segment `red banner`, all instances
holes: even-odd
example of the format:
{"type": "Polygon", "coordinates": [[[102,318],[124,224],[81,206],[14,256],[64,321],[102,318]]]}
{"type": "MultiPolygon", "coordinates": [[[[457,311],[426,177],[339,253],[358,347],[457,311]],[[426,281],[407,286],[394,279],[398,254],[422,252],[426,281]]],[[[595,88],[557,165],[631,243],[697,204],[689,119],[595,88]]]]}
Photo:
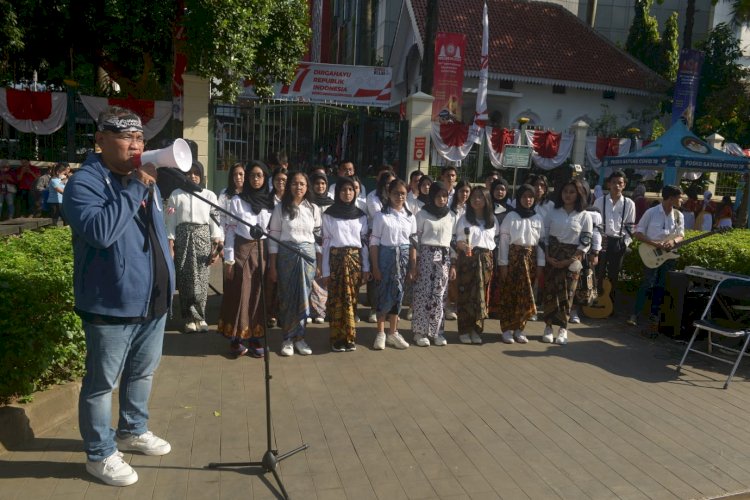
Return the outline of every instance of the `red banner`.
{"type": "Polygon", "coordinates": [[[461,121],[461,116],[466,39],[465,35],[456,33],[441,33],[437,34],[435,42],[435,56],[433,80],[433,100],[432,121],[451,119],[461,121]],[[443,111],[443,117],[439,116],[443,111]]]}

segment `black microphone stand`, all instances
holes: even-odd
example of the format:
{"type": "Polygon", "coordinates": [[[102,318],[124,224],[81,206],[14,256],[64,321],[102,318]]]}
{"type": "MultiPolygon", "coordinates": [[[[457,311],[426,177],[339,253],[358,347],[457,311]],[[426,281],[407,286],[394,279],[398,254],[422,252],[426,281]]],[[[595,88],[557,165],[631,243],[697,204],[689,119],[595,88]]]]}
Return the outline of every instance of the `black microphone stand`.
{"type": "MultiPolygon", "coordinates": [[[[267,319],[264,280],[264,266],[260,266],[261,300],[263,319],[264,368],[265,388],[266,425],[267,449],[260,461],[238,462],[211,462],[205,467],[209,469],[216,469],[226,467],[261,467],[267,472],[272,473],[285,499],[290,498],[277,471],[278,463],[310,447],[304,443],[300,446],[282,454],[277,450],[273,449],[272,440],[272,427],[270,385],[271,377],[267,330],[267,319]]],[[[178,188],[203,201],[224,214],[249,227],[252,239],[260,240],[263,236],[292,251],[310,263],[315,264],[315,259],[301,253],[294,248],[272,236],[258,225],[251,224],[234,215],[220,206],[196,193],[202,189],[185,179],[182,173],[173,168],[162,168],[158,170],[158,176],[166,171],[169,178],[176,183],[178,188]]],[[[260,263],[262,255],[261,244],[259,244],[257,249],[260,263]]]]}

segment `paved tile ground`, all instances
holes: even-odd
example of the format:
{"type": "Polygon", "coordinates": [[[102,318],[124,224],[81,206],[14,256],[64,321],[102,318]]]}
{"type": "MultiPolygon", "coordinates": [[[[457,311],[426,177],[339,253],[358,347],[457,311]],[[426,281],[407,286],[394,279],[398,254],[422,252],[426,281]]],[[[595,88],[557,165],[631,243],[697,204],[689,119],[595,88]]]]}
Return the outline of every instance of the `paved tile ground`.
{"type": "MultiPolygon", "coordinates": [[[[275,447],[283,452],[307,442],[310,448],[282,462],[278,469],[291,496],[298,499],[573,499],[638,498],[673,499],[708,498],[749,491],[750,485],[750,437],[745,431],[750,401],[749,367],[742,367],[728,390],[721,390],[728,367],[693,358],[680,377],[674,371],[683,347],[667,338],[649,340],[617,321],[596,321],[574,327],[567,347],[540,343],[542,322],[529,323],[530,344],[510,346],[500,343],[497,321],[489,321],[484,346],[459,345],[454,321],[448,323],[448,347],[371,350],[375,327],[362,322],[355,353],[330,353],[325,325],[311,325],[308,336],[315,355],[279,358],[279,329],[271,330],[272,403],[275,447]]],[[[20,449],[0,456],[0,499],[278,499],[274,477],[257,469],[206,470],[209,462],[259,460],[266,449],[263,362],[252,358],[233,359],[227,355],[227,341],[215,334],[179,334],[174,323],[165,338],[164,357],[155,379],[151,407],[151,429],[171,442],[174,451],[163,457],[125,456],[138,470],[140,482],[128,488],[111,488],[88,479],[75,417],[20,449]]],[[[210,309],[215,313],[220,297],[210,296],[210,309]]]]}

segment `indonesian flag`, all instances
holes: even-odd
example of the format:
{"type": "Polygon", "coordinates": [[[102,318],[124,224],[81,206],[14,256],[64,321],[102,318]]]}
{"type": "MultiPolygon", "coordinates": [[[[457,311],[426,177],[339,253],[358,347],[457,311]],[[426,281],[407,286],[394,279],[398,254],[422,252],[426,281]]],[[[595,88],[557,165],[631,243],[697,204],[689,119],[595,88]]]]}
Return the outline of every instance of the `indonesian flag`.
{"type": "Polygon", "coordinates": [[[557,133],[550,131],[526,130],[527,142],[533,149],[532,160],[536,166],[545,170],[550,170],[559,166],[569,157],[572,151],[573,141],[573,134],[569,133],[557,133]]]}
{"type": "Polygon", "coordinates": [[[40,135],[48,135],[54,133],[64,125],[67,112],[67,94],[60,92],[35,92],[27,90],[18,90],[11,88],[0,88],[0,116],[13,127],[24,133],[34,133],[40,135]]]}
{"type": "Polygon", "coordinates": [[[615,138],[590,136],[586,138],[586,158],[592,169],[599,170],[602,163],[602,159],[606,156],[622,156],[628,154],[630,150],[631,139],[627,138],[615,138]]]}
{"type": "Polygon", "coordinates": [[[503,151],[506,145],[520,145],[521,135],[519,130],[511,130],[504,128],[488,127],[485,128],[490,159],[493,167],[498,168],[502,167],[503,151]]]}
{"type": "Polygon", "coordinates": [[[168,101],[161,101],[129,99],[95,97],[80,95],[82,102],[87,111],[95,122],[98,118],[99,114],[109,106],[117,106],[129,109],[139,115],[142,121],[145,139],[148,140],[156,136],[163,128],[169,120],[172,114],[172,102],[168,101]]]}
{"type": "Polygon", "coordinates": [[[478,144],[482,142],[482,132],[488,120],[487,105],[488,65],[488,40],[489,36],[488,29],[488,11],[486,1],[483,8],[483,20],[482,18],[483,31],[479,79],[474,119],[469,133],[469,137],[471,141],[478,144]]]}

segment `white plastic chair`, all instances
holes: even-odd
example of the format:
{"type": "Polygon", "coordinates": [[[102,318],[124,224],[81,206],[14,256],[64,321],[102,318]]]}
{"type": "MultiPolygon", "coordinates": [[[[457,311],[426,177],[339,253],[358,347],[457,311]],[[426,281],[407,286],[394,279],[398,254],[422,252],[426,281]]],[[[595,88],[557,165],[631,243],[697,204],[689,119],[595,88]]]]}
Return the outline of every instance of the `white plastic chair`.
{"type": "Polygon", "coordinates": [[[732,370],[724,385],[726,390],[743,357],[750,342],[750,279],[729,277],[723,280],[716,286],[700,319],[694,322],[695,330],[688,344],[676,371],[680,371],[689,352],[699,354],[724,363],[732,365],[732,370]],[[711,335],[715,334],[728,338],[745,339],[741,343],[741,348],[732,348],[714,341],[711,335]],[[695,340],[700,330],[708,332],[706,351],[694,348],[695,340]],[[713,346],[738,355],[735,359],[729,359],[717,356],[712,353],[713,346]]]}

